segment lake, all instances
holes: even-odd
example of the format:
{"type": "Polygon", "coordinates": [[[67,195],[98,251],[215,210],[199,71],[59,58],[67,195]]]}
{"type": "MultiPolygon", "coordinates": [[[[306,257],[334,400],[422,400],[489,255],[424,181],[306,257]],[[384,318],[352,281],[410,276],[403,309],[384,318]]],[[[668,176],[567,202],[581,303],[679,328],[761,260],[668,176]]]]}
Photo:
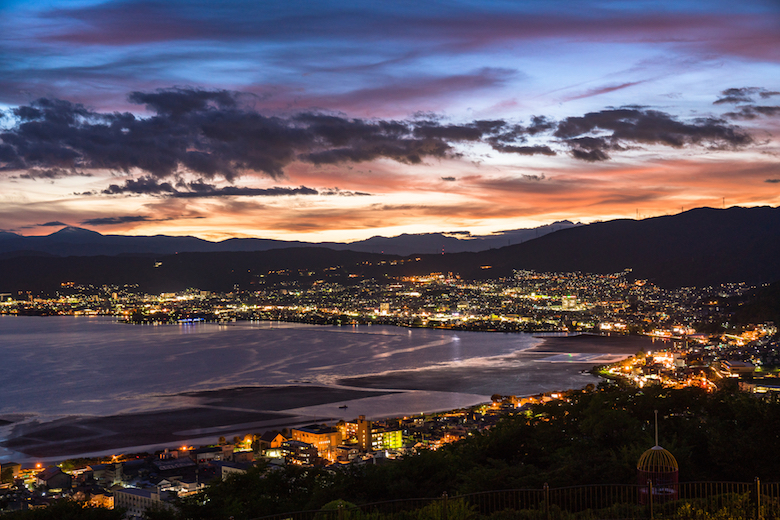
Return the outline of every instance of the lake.
{"type": "MultiPolygon", "coordinates": [[[[594,341],[564,344],[523,334],[486,333],[376,326],[335,327],[273,322],[241,322],[225,325],[205,323],[181,325],[128,325],[106,317],[28,317],[0,316],[0,420],[11,422],[0,429],[0,441],[29,425],[74,416],[102,416],[181,408],[187,393],[252,386],[298,386],[355,387],[365,390],[383,390],[372,397],[349,400],[349,410],[340,412],[345,419],[360,413],[372,417],[398,415],[458,407],[483,402],[493,393],[521,395],[580,387],[597,379],[581,371],[593,365],[625,357],[645,345],[644,338],[623,338],[622,343],[594,341]]],[[[306,417],[338,418],[337,406],[294,402],[294,414],[306,417]]],[[[19,453],[0,452],[0,461],[19,453]]]]}

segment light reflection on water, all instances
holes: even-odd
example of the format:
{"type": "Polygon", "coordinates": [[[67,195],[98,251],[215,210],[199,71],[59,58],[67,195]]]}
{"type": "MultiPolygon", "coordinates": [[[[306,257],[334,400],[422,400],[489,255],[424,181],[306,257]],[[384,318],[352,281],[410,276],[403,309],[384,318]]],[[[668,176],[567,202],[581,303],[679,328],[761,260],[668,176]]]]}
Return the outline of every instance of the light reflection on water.
{"type": "Polygon", "coordinates": [[[584,385],[593,378],[579,374],[583,365],[564,363],[538,363],[544,356],[525,352],[543,341],[526,334],[485,333],[403,328],[384,326],[335,327],[273,322],[240,322],[228,324],[127,325],[109,318],[0,316],[0,414],[31,413],[44,417],[87,414],[103,415],[161,407],[161,401],[149,396],[250,385],[283,385],[293,383],[337,384],[342,378],[403,372],[405,379],[417,384],[439,378],[437,390],[470,394],[514,393],[525,394],[584,385]],[[446,377],[453,368],[469,371],[446,377]]]}

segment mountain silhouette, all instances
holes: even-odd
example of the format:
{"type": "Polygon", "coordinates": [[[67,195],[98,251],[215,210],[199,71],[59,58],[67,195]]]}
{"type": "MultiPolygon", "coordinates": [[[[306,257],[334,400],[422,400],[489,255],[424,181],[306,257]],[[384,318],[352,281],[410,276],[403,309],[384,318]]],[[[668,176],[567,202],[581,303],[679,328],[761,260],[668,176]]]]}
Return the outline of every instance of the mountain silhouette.
{"type": "MultiPolygon", "coordinates": [[[[756,285],[780,280],[780,209],[768,207],[746,208],[735,207],[727,209],[699,208],[675,215],[638,220],[614,220],[564,229],[521,243],[487,251],[403,256],[306,246],[261,251],[231,252],[184,252],[176,254],[150,254],[54,257],[39,253],[9,254],[0,260],[0,292],[30,291],[37,292],[55,292],[63,282],[99,285],[138,284],[139,289],[150,292],[177,291],[191,287],[226,293],[237,285],[243,290],[256,290],[262,285],[281,280],[297,280],[303,285],[319,279],[347,284],[369,278],[382,279],[439,272],[456,274],[466,279],[494,279],[511,276],[518,269],[551,272],[585,272],[606,274],[630,269],[632,277],[649,280],[663,287],[707,286],[730,282],[745,282],[756,285]]],[[[69,230],[81,238],[87,234],[69,230]]]]}

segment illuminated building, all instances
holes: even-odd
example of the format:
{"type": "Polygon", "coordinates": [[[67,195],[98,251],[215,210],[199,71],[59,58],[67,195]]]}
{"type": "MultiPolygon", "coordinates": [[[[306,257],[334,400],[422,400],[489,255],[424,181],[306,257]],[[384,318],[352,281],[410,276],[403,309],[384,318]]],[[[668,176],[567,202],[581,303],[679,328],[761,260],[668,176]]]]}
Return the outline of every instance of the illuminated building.
{"type": "Polygon", "coordinates": [[[320,427],[315,425],[313,426],[292,429],[292,439],[298,441],[310,444],[316,448],[319,456],[331,460],[335,460],[335,449],[342,443],[342,433],[337,427],[320,427]]]}
{"type": "Polygon", "coordinates": [[[339,427],[346,439],[355,438],[361,451],[378,451],[392,449],[399,449],[403,447],[403,439],[401,430],[397,429],[391,429],[378,427],[374,427],[371,421],[367,420],[361,415],[356,422],[347,422],[339,423],[339,427]]]}
{"type": "Polygon", "coordinates": [[[316,448],[310,444],[301,441],[293,440],[283,442],[281,447],[281,451],[286,463],[297,465],[312,465],[318,460],[318,453],[316,448]]]}
{"type": "Polygon", "coordinates": [[[373,429],[371,433],[371,442],[373,451],[399,449],[403,447],[403,439],[401,430],[395,429],[383,429],[373,429]]]}
{"type": "Polygon", "coordinates": [[[362,451],[370,451],[372,447],[371,438],[371,421],[365,420],[365,416],[362,415],[358,417],[356,433],[358,444],[362,451]]]}
{"type": "Polygon", "coordinates": [[[740,361],[724,360],[720,360],[720,372],[727,377],[738,377],[744,375],[752,375],[755,371],[755,366],[750,363],[740,361]]]}

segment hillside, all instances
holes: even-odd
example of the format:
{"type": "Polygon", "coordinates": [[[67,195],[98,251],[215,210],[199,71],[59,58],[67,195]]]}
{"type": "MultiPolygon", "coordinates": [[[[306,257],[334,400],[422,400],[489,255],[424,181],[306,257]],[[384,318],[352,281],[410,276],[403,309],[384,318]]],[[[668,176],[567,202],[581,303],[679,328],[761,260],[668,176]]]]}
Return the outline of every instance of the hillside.
{"type": "Polygon", "coordinates": [[[484,279],[511,276],[515,269],[543,271],[574,271],[606,273],[632,269],[632,275],[667,287],[715,285],[727,282],[767,283],[780,280],[780,209],[767,207],[723,209],[700,208],[676,215],[640,220],[615,220],[561,230],[520,244],[481,252],[400,256],[306,247],[253,252],[184,253],[169,255],[98,256],[75,257],[22,256],[0,259],[0,292],[57,290],[62,282],[71,281],[81,284],[137,284],[147,292],[176,291],[191,287],[215,291],[230,291],[235,285],[250,291],[262,282],[299,280],[304,284],[319,280],[354,283],[366,278],[383,278],[440,272],[457,274],[466,279],[484,279]],[[267,277],[268,271],[284,271],[267,277]]]}
{"type": "Polygon", "coordinates": [[[473,236],[466,232],[411,234],[404,234],[392,237],[375,236],[368,239],[349,243],[335,242],[311,243],[307,242],[254,238],[232,238],[217,242],[210,241],[190,236],[170,236],[164,235],[148,236],[106,235],[86,229],[69,226],[47,236],[24,236],[13,233],[0,232],[0,257],[25,256],[34,252],[57,256],[112,256],[124,254],[149,254],[162,255],[186,252],[248,252],[299,247],[325,247],[336,250],[406,255],[425,253],[434,254],[443,252],[476,252],[523,242],[560,230],[580,225],[565,220],[536,228],[508,230],[485,236],[473,236]]]}

